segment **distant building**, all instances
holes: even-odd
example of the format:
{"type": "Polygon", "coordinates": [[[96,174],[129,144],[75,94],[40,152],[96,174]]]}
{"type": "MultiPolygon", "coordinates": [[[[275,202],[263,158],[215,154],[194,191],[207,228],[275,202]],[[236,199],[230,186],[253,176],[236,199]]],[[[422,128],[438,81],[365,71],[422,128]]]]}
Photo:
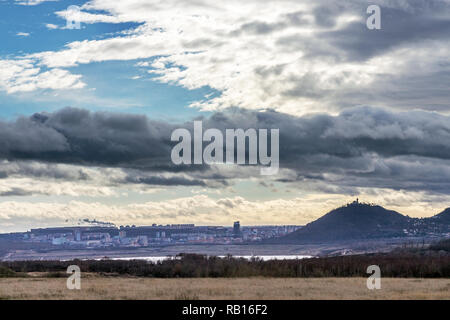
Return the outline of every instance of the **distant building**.
{"type": "Polygon", "coordinates": [[[66,243],[67,241],[68,240],[64,237],[60,237],[56,238],[53,238],[52,240],[52,244],[55,245],[62,245],[66,243]]]}
{"type": "Polygon", "coordinates": [[[233,230],[233,236],[236,237],[240,237],[241,235],[240,223],[241,222],[237,221],[235,223],[234,221],[233,230]]]}
{"type": "MultiPolygon", "coordinates": [[[[183,244],[190,243],[210,243],[223,244],[260,241],[265,239],[282,236],[297,230],[301,226],[257,226],[241,227],[239,221],[235,221],[231,227],[217,226],[196,226],[193,224],[180,224],[141,226],[121,226],[120,228],[99,226],[85,226],[59,227],[32,229],[26,233],[19,233],[20,240],[32,243],[52,243],[55,245],[68,245],[80,247],[94,248],[115,246],[116,247],[125,247],[156,246],[169,243],[183,244]]],[[[346,206],[351,206],[360,201],[356,200],[346,206]]]]}
{"type": "Polygon", "coordinates": [[[148,246],[148,237],[146,236],[138,236],[138,241],[139,245],[144,246],[148,246]]]}

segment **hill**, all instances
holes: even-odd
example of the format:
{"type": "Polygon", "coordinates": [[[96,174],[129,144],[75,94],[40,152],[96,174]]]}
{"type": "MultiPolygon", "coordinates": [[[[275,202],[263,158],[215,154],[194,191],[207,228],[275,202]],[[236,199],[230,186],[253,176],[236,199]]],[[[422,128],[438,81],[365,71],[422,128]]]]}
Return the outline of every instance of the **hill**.
{"type": "Polygon", "coordinates": [[[442,212],[438,214],[433,217],[431,218],[433,219],[437,219],[439,222],[444,223],[450,223],[450,208],[447,208],[442,212]]]}
{"type": "Polygon", "coordinates": [[[410,224],[411,219],[397,212],[386,209],[380,206],[360,203],[357,201],[334,210],[320,218],[306,225],[305,227],[283,237],[273,240],[279,243],[299,243],[326,242],[346,240],[382,238],[405,236],[405,230],[410,224]]]}

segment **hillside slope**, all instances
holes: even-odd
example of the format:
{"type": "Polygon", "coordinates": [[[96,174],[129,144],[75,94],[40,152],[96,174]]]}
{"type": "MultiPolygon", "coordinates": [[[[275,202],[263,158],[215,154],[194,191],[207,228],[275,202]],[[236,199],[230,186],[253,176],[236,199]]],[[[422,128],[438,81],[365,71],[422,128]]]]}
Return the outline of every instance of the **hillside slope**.
{"type": "Polygon", "coordinates": [[[450,208],[447,208],[442,212],[438,214],[433,217],[431,218],[433,219],[437,219],[439,222],[444,223],[450,223],[450,208]]]}
{"type": "Polygon", "coordinates": [[[344,240],[365,239],[389,237],[397,237],[405,235],[404,229],[408,227],[411,219],[395,211],[387,210],[380,206],[359,203],[355,202],[331,211],[327,214],[302,228],[284,237],[274,240],[279,243],[301,243],[324,242],[344,240]]]}

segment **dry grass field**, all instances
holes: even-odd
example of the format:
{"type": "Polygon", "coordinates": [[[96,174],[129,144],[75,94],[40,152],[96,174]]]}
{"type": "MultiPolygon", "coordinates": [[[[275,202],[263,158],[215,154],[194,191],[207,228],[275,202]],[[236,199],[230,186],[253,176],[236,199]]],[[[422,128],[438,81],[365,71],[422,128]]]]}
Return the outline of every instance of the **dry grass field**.
{"type": "Polygon", "coordinates": [[[103,277],[91,274],[83,276],[81,284],[81,290],[67,290],[65,278],[46,278],[36,274],[31,277],[25,278],[0,278],[0,299],[131,299],[180,299],[185,300],[210,299],[355,299],[450,299],[450,279],[415,279],[383,278],[381,290],[368,290],[366,286],[366,278],[213,278],[166,279],[123,277],[103,277]]]}

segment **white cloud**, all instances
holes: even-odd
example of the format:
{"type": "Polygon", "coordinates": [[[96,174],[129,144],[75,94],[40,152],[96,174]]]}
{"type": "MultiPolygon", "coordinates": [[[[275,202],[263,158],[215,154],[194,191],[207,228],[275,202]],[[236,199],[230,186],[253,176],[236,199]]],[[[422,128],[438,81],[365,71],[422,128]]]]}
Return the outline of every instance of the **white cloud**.
{"type": "Polygon", "coordinates": [[[12,162],[5,160],[0,163],[1,167],[0,174],[0,196],[33,196],[40,195],[51,196],[90,197],[114,197],[118,195],[117,186],[112,180],[121,178],[125,176],[121,169],[99,168],[92,168],[73,165],[44,163],[32,161],[18,161],[12,162]]]}
{"type": "Polygon", "coordinates": [[[82,11],[70,10],[60,11],[56,12],[56,15],[67,20],[72,21],[79,21],[88,24],[101,23],[99,22],[106,23],[119,23],[123,21],[114,16],[110,15],[98,14],[94,14],[82,11]]]}
{"type": "Polygon", "coordinates": [[[55,2],[60,0],[15,0],[15,3],[19,5],[23,5],[32,6],[40,4],[46,2],[55,2]]]}
{"type": "Polygon", "coordinates": [[[32,59],[22,59],[20,60],[0,60],[0,89],[2,89],[9,93],[26,92],[33,91],[39,89],[51,89],[55,90],[62,89],[79,89],[84,87],[86,85],[81,80],[81,75],[72,74],[66,70],[58,68],[52,68],[45,71],[38,67],[32,59]]]}
{"type": "Polygon", "coordinates": [[[328,198],[314,197],[306,199],[297,198],[290,200],[281,199],[265,201],[250,201],[240,197],[214,199],[204,195],[199,195],[191,197],[180,198],[164,201],[154,201],[137,204],[119,205],[107,205],[99,202],[89,203],[78,201],[71,201],[65,204],[46,202],[29,202],[4,201],[0,203],[0,232],[2,224],[12,221],[16,221],[15,230],[24,229],[43,224],[52,225],[62,225],[66,219],[73,221],[82,218],[86,218],[111,221],[119,225],[126,224],[147,225],[153,223],[171,223],[175,220],[179,223],[190,223],[194,222],[200,225],[229,225],[236,220],[240,220],[244,224],[260,225],[265,224],[297,224],[306,223],[318,217],[317,213],[312,214],[309,210],[313,205],[316,210],[327,210],[337,205],[340,200],[328,198]]]}
{"type": "Polygon", "coordinates": [[[45,25],[47,28],[48,29],[52,30],[60,28],[57,26],[57,25],[49,23],[45,24],[45,25]]]}
{"type": "Polygon", "coordinates": [[[15,35],[23,37],[27,37],[30,36],[30,33],[23,32],[19,32],[15,35]]]}

